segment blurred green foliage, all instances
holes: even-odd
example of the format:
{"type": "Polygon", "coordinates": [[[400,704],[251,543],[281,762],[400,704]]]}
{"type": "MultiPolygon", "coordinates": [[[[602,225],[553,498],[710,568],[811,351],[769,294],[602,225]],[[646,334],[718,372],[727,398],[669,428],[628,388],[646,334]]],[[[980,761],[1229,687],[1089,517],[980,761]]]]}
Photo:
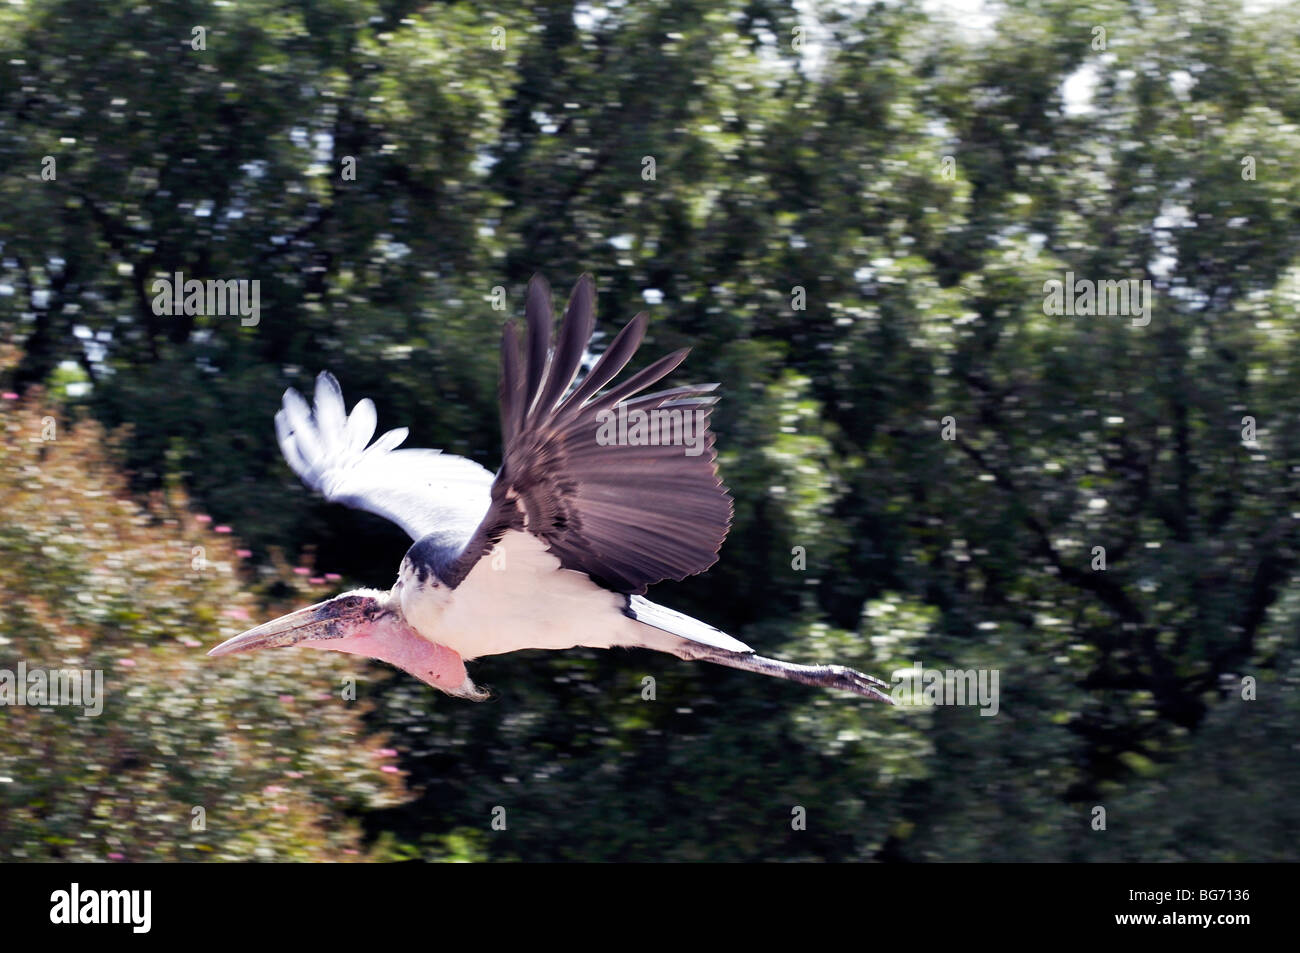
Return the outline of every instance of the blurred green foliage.
{"type": "Polygon", "coordinates": [[[28,443],[37,396],[10,410],[2,512],[5,658],[138,660],[118,706],[97,720],[5,709],[0,856],[196,856],[342,857],[343,843],[381,858],[824,860],[1294,859],[1297,608],[1300,604],[1300,363],[1295,316],[1300,289],[1300,57],[1295,3],[1248,14],[1236,3],[1007,1],[986,29],[956,28],[912,2],[847,5],[734,0],[483,5],[383,0],[102,3],[34,0],[0,10],[0,326],[21,351],[7,386],[46,385],[59,415],[129,426],[115,455],[137,496],[181,488],[253,550],[247,571],[190,575],[187,546],[203,536],[180,511],[127,509],[89,429],[47,448],[28,443]],[[482,707],[449,700],[402,676],[365,683],[369,712],[316,698],[335,677],[364,667],[290,650],[246,661],[204,659],[200,650],[240,627],[223,610],[315,598],[284,586],[274,552],[303,552],[352,581],[388,586],[406,540],[382,521],[314,501],[280,462],[269,421],[283,389],[332,368],[350,400],[375,397],[383,426],[411,425],[411,441],[497,463],[496,338],[535,270],[564,287],[586,269],[597,275],[607,335],[644,306],[653,314],[645,357],[692,345],[683,375],[724,384],[715,420],[722,471],[737,500],[734,528],[713,571],[655,594],[769,652],[887,672],[911,666],[1000,670],[999,716],[964,707],[897,710],[640,652],[531,654],[480,661],[474,675],[498,694],[482,707]],[[262,320],[152,314],[152,279],[172,273],[262,281],[262,320]],[[1044,282],[1066,275],[1153,282],[1153,320],[1045,315],[1044,282]],[[374,778],[367,731],[398,750],[410,800],[374,778]],[[159,834],[159,823],[185,824],[189,802],[212,804],[208,840],[159,834]],[[284,763],[302,774],[283,815],[263,793],[284,763]],[[1241,678],[1256,678],[1258,700],[1243,701],[1241,678]]]}
{"type": "MultiPolygon", "coordinates": [[[[307,860],[360,858],[364,850],[355,813],[395,804],[406,796],[392,755],[362,724],[362,703],[342,703],[345,667],[325,653],[306,653],[236,666],[214,664],[203,654],[214,638],[236,634],[262,609],[239,576],[237,555],[227,536],[159,498],[146,508],[129,501],[124,482],[105,458],[102,430],[91,422],[62,433],[36,410],[39,394],[5,410],[0,452],[0,654],[4,668],[91,670],[103,673],[102,713],[89,706],[5,706],[0,737],[0,852],[6,860],[307,860]]],[[[292,595],[306,601],[312,590],[301,584],[292,595]]]]}

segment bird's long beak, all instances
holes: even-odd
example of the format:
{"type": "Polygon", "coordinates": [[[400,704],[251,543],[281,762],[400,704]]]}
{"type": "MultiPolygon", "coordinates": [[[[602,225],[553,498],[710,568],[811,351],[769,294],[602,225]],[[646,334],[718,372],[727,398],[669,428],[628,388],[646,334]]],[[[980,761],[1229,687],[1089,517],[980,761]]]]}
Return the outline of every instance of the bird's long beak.
{"type": "Polygon", "coordinates": [[[247,631],[222,643],[208,652],[209,656],[220,656],[262,648],[289,646],[301,643],[307,647],[375,658],[397,666],[429,685],[454,696],[481,701],[489,696],[472,682],[459,655],[450,649],[421,636],[402,619],[384,593],[372,590],[361,590],[344,594],[324,602],[304,608],[247,631]]]}
{"type": "Polygon", "coordinates": [[[374,596],[348,593],[329,600],[303,608],[249,630],[222,643],[208,652],[209,656],[221,656],[255,649],[288,646],[307,641],[342,639],[373,623],[386,612],[374,596]]]}

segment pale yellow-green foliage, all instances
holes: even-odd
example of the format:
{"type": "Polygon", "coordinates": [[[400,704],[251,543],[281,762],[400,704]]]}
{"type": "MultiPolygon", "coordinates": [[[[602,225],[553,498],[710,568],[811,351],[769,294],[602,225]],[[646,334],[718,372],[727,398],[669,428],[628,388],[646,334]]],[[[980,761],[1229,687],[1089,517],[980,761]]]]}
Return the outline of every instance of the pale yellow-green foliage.
{"type": "MultiPolygon", "coordinates": [[[[343,700],[344,677],[368,672],[360,660],[301,649],[215,659],[205,650],[257,622],[267,611],[250,592],[232,537],[195,518],[180,498],[133,503],[123,476],[113,468],[102,431],[89,423],[67,430],[34,392],[0,406],[0,668],[103,670],[103,714],[89,718],[81,707],[0,706],[0,860],[365,860],[353,813],[404,800],[403,781],[381,739],[365,735],[362,702],[343,700]]],[[[298,605],[318,600],[326,593],[283,570],[298,605]]]]}

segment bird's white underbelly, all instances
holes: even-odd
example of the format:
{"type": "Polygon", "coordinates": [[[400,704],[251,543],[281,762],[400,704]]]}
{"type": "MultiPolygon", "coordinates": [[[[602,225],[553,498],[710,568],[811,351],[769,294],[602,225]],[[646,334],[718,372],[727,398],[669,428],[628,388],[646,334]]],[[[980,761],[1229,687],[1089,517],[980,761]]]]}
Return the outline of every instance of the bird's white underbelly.
{"type": "Polygon", "coordinates": [[[639,644],[641,626],[623,614],[625,597],[597,586],[583,573],[562,569],[558,559],[547,551],[542,541],[525,533],[509,532],[493,555],[483,557],[457,589],[449,591],[430,636],[467,659],[528,649],[560,650],[580,646],[603,648],[639,644]]]}

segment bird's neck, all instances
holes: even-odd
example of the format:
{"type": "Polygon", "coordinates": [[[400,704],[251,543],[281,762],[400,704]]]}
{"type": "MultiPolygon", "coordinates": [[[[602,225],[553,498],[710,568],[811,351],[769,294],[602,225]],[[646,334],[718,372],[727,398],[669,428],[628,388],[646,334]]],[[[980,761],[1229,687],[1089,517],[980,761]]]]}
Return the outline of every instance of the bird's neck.
{"type": "Polygon", "coordinates": [[[453,591],[429,576],[422,583],[416,577],[408,577],[399,581],[396,594],[400,603],[402,615],[408,625],[424,638],[435,642],[442,616],[453,591]]]}

